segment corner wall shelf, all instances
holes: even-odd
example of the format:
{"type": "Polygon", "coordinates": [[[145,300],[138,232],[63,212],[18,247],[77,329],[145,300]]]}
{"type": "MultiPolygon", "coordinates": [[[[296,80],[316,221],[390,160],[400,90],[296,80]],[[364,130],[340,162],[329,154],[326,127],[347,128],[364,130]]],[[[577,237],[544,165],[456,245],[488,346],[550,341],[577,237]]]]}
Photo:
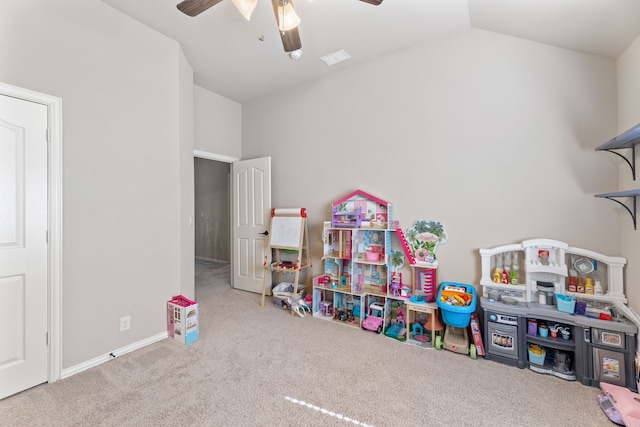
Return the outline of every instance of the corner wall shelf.
{"type": "Polygon", "coordinates": [[[595,197],[604,198],[611,200],[617,203],[626,209],[629,214],[631,215],[634,227],[634,230],[637,229],[636,218],[636,199],[640,194],[640,189],[631,190],[616,192],[600,194],[595,195],[595,197]],[[633,199],[630,207],[616,198],[627,198],[626,197],[633,199]]]}
{"type": "Polygon", "coordinates": [[[636,180],[635,165],[635,146],[640,144],[640,123],[634,127],[624,132],[618,136],[599,146],[594,150],[599,151],[606,151],[621,157],[629,166],[632,172],[633,180],[636,180]],[[631,157],[629,158],[613,150],[619,150],[622,149],[632,149],[631,157]]]}
{"type": "MultiPolygon", "coordinates": [[[[640,123],[632,128],[615,137],[607,142],[597,147],[595,151],[606,151],[614,154],[622,158],[629,166],[631,170],[634,182],[636,178],[635,163],[635,149],[636,145],[640,144],[640,123]],[[621,149],[631,149],[631,154],[630,158],[623,155],[615,151],[621,149]]],[[[626,209],[626,211],[631,215],[635,231],[637,229],[636,206],[636,199],[640,194],[640,189],[621,191],[594,195],[595,197],[604,198],[614,201],[626,209]],[[618,198],[632,198],[632,203],[628,205],[618,200],[618,198]]]]}

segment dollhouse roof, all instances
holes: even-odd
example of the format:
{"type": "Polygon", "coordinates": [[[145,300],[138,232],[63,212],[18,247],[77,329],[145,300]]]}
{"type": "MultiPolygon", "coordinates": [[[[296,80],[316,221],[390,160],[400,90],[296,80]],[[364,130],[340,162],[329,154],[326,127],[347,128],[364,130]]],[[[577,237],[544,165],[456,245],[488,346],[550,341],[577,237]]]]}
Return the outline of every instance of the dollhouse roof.
{"type": "Polygon", "coordinates": [[[374,196],[361,190],[357,190],[353,192],[334,202],[333,201],[332,207],[336,206],[347,201],[355,199],[367,199],[375,202],[380,205],[388,206],[389,204],[388,202],[374,196]]]}

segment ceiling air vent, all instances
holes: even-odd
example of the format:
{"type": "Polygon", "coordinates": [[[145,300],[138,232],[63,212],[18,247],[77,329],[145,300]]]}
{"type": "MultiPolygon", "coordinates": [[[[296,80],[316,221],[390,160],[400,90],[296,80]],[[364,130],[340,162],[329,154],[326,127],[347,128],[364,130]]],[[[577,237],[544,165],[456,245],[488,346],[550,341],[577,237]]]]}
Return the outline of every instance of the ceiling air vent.
{"type": "Polygon", "coordinates": [[[321,57],[320,59],[326,64],[330,66],[334,65],[335,64],[346,60],[351,58],[349,54],[343,50],[341,49],[337,51],[327,55],[321,57]]]}

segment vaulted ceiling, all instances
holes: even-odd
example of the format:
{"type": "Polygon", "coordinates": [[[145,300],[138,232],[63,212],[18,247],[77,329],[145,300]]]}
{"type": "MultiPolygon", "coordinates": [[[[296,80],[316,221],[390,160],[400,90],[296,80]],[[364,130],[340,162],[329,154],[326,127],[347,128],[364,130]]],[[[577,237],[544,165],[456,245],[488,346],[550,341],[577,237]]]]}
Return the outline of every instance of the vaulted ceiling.
{"type": "Polygon", "coordinates": [[[189,17],[175,8],[180,0],[102,0],[125,14],[179,42],[194,71],[194,80],[196,84],[240,103],[311,80],[343,68],[470,28],[482,29],[615,59],[640,35],[640,0],[384,0],[378,7],[356,0],[293,0],[295,8],[302,21],[299,30],[302,46],[302,56],[294,61],[284,52],[270,0],[259,0],[250,21],[245,20],[231,0],[224,0],[195,17],[189,17]],[[352,58],[332,66],[327,65],[318,58],[341,49],[345,50],[352,58]]]}

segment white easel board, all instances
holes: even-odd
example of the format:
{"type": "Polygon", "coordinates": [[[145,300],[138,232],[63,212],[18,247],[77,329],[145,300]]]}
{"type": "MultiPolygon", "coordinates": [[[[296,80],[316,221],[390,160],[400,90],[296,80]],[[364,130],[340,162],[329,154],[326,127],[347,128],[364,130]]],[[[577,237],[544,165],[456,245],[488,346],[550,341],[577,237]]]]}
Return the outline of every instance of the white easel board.
{"type": "MultiPolygon", "coordinates": [[[[298,285],[300,270],[310,268],[311,264],[308,243],[308,233],[305,208],[280,208],[278,209],[272,209],[271,222],[269,233],[269,241],[264,266],[269,272],[291,273],[295,273],[294,284],[294,295],[298,294],[298,285]],[[280,252],[289,250],[297,252],[295,264],[281,262],[280,252]]],[[[263,308],[267,284],[267,278],[271,274],[265,274],[264,278],[261,305],[263,308]]]]}
{"type": "MultiPolygon", "coordinates": [[[[299,249],[302,245],[303,231],[304,222],[303,221],[304,217],[301,216],[281,216],[279,212],[276,212],[276,216],[271,217],[271,226],[270,239],[269,243],[270,247],[281,248],[299,249]]],[[[296,210],[299,215],[300,210],[296,210]]]]}

